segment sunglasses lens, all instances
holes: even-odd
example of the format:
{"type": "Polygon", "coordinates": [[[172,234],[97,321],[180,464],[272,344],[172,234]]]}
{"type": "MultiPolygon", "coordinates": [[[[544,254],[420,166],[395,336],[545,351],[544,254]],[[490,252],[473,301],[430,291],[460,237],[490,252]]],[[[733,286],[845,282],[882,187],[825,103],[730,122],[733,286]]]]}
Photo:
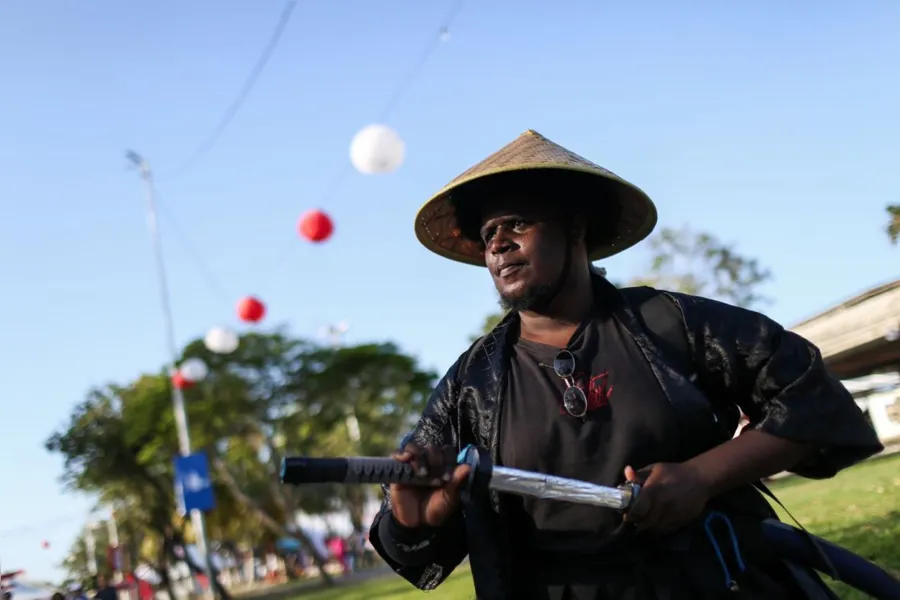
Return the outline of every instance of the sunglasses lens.
{"type": "Polygon", "coordinates": [[[574,417],[584,417],[587,411],[587,399],[583,391],[577,387],[573,386],[566,389],[563,396],[564,407],[569,414],[574,417]]]}
{"type": "Polygon", "coordinates": [[[553,367],[555,372],[559,377],[566,378],[573,376],[575,369],[575,359],[572,353],[566,350],[562,351],[555,357],[553,367]]]}

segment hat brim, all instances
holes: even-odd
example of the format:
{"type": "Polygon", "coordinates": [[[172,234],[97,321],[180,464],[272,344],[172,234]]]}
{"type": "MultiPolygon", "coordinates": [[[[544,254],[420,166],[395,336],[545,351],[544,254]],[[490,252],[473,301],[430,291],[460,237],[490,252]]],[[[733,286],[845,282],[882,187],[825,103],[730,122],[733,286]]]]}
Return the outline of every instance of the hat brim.
{"type": "Polygon", "coordinates": [[[647,237],[658,223],[656,207],[647,195],[637,187],[605,170],[577,165],[560,166],[537,163],[502,167],[481,171],[455,181],[437,193],[423,205],[416,216],[415,229],[417,238],[426,248],[447,259],[476,266],[485,266],[483,244],[465,237],[457,219],[456,206],[463,204],[470,206],[483,204],[490,200],[491,191],[502,189],[504,182],[504,174],[518,173],[526,177],[540,177],[553,173],[559,184],[559,198],[553,198],[554,203],[570,200],[578,205],[578,211],[587,221],[588,256],[591,261],[607,258],[635,245],[647,237]]]}

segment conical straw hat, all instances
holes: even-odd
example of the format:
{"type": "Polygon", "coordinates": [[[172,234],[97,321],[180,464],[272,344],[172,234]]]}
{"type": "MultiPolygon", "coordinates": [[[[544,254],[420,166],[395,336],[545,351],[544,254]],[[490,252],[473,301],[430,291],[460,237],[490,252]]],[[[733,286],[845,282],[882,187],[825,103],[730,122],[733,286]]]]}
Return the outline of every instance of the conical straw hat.
{"type": "Polygon", "coordinates": [[[478,204],[489,200],[485,185],[471,186],[472,182],[495,183],[502,190],[503,174],[520,173],[540,178],[554,172],[560,185],[559,198],[547,199],[554,202],[579,199],[579,210],[588,220],[589,259],[593,261],[614,255],[636,244],[648,236],[658,222],[656,208],[647,195],[637,187],[605,169],[554,143],[533,130],[528,130],[506,146],[458,176],[425,203],[418,213],[415,222],[416,236],[423,245],[439,255],[452,260],[484,267],[483,249],[480,243],[464,237],[457,221],[454,205],[460,202],[478,204]]]}

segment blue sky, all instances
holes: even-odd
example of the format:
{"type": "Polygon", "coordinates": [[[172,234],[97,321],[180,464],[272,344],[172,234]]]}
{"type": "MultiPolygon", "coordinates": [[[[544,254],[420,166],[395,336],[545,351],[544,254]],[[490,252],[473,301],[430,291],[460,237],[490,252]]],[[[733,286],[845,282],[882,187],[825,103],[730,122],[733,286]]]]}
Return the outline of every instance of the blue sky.
{"type": "MultiPolygon", "coordinates": [[[[63,493],[57,481],[62,466],[41,444],[91,387],[157,369],[166,357],[140,181],[122,157],[127,147],[146,155],[158,174],[166,255],[179,342],[188,341],[215,324],[235,325],[234,304],[243,294],[256,293],[270,305],[265,326],[287,323],[297,334],[312,335],[325,323],[350,320],[349,342],[392,339],[439,371],[449,366],[496,301],[485,271],[443,261],[418,246],[411,227],[415,211],[429,195],[470,165],[530,127],[635,182],[655,198],[662,224],[711,231],[774,270],[772,316],[788,325],[862,289],[897,276],[897,253],[883,236],[883,205],[900,200],[900,121],[897,116],[900,4],[893,2],[665,2],[657,0],[632,5],[574,0],[552,3],[534,0],[469,2],[389,120],[406,140],[408,158],[398,173],[375,177],[349,172],[330,199],[326,192],[348,163],[348,144],[356,130],[375,120],[450,8],[449,1],[300,2],[275,54],[243,108],[210,154],[182,177],[166,180],[208,135],[248,74],[283,7],[282,0],[131,3],[49,1],[0,3],[0,271],[6,284],[0,302],[3,347],[0,388],[4,427],[0,445],[0,566],[26,568],[34,577],[52,577],[91,505],[86,499],[63,493]],[[325,246],[304,245],[294,234],[297,216],[317,206],[333,214],[337,235],[325,246]]],[[[605,263],[615,279],[639,275],[648,256],[640,246],[605,263]]]]}

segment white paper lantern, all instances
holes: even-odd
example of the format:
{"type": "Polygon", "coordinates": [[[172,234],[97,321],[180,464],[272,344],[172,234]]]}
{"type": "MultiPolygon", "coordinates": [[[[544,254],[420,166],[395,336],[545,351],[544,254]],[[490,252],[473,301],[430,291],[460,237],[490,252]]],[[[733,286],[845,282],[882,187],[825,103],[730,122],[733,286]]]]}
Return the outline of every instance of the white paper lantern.
{"type": "Polygon", "coordinates": [[[363,174],[378,174],[392,172],[399,168],[405,159],[405,144],[396,131],[386,125],[374,124],[366,127],[359,131],[353,139],[350,148],[350,158],[355,168],[363,174]]]}
{"type": "Polygon", "coordinates": [[[218,354],[228,354],[235,351],[238,347],[239,343],[238,335],[232,330],[222,327],[213,327],[207,333],[204,339],[204,344],[209,351],[218,354]]]}
{"type": "Polygon", "coordinates": [[[191,382],[199,382],[206,378],[208,371],[207,365],[201,360],[197,358],[190,358],[183,363],[179,369],[179,371],[184,379],[191,382]]]}

